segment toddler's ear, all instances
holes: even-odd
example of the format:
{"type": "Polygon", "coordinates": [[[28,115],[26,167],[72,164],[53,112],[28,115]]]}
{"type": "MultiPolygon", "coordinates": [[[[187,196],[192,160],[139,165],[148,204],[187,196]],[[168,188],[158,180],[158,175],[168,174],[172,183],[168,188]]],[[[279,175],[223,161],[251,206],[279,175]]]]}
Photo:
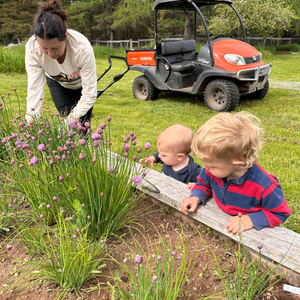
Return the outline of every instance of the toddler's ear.
{"type": "Polygon", "coordinates": [[[245,166],[245,163],[242,161],[238,159],[234,159],[232,162],[232,163],[235,167],[240,168],[245,166]]]}
{"type": "Polygon", "coordinates": [[[186,155],[182,153],[181,153],[177,154],[178,161],[179,159],[180,161],[184,159],[186,155]]]}

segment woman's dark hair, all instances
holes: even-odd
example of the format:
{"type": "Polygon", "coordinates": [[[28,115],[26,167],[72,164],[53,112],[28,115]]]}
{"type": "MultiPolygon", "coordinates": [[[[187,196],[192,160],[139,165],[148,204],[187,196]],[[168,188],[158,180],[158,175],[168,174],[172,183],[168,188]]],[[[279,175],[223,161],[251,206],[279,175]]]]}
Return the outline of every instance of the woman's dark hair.
{"type": "Polygon", "coordinates": [[[50,39],[57,38],[61,41],[64,41],[66,38],[68,16],[65,10],[61,7],[59,2],[56,0],[51,0],[45,3],[40,3],[39,9],[37,14],[34,19],[33,28],[33,33],[37,36],[42,39],[50,39]]]}

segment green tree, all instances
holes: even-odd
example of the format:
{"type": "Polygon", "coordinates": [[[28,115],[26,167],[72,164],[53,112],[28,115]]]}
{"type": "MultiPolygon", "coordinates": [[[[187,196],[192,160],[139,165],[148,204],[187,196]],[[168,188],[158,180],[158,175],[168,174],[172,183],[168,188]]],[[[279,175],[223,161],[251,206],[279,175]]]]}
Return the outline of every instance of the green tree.
{"type": "Polygon", "coordinates": [[[12,39],[28,37],[30,36],[31,32],[33,18],[37,10],[37,2],[33,0],[15,0],[5,1],[1,0],[0,3],[0,39],[12,39]]]}
{"type": "MultiPolygon", "coordinates": [[[[273,0],[253,0],[249,1],[245,0],[234,0],[233,4],[240,14],[243,20],[246,30],[247,36],[282,37],[283,34],[291,29],[293,21],[297,19],[294,10],[288,5],[281,1],[273,0]]],[[[221,33],[227,34],[231,34],[235,36],[241,37],[242,32],[240,26],[239,21],[233,10],[228,6],[224,5],[220,6],[218,4],[215,8],[216,13],[211,18],[209,24],[210,32],[214,35],[221,33]]]]}

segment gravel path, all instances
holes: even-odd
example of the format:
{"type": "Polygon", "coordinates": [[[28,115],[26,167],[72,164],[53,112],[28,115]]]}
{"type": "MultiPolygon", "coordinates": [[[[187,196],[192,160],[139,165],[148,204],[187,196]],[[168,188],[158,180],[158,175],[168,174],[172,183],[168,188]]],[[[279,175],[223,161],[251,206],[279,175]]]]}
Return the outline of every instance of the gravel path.
{"type": "Polygon", "coordinates": [[[270,86],[272,88],[278,88],[287,89],[291,89],[295,90],[300,91],[300,82],[289,82],[275,81],[269,80],[270,86]]]}

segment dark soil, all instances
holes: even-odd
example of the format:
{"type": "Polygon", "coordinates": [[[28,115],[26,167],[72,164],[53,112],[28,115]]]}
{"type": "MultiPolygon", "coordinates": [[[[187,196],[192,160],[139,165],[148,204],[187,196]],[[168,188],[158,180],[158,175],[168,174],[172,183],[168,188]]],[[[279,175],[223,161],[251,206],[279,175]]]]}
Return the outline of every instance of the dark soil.
{"type": "MultiPolygon", "coordinates": [[[[129,229],[124,229],[117,234],[123,237],[127,244],[121,244],[117,238],[112,238],[106,242],[106,246],[110,249],[115,249],[111,255],[115,259],[126,264],[132,263],[132,260],[128,259],[128,253],[131,253],[132,258],[135,254],[135,248],[132,235],[143,247],[146,252],[155,241],[154,235],[158,232],[165,239],[172,242],[175,247],[178,244],[179,236],[182,231],[184,240],[189,242],[189,252],[191,259],[196,255],[196,262],[188,282],[185,286],[185,290],[178,299],[187,300],[195,300],[205,295],[212,295],[222,290],[221,283],[199,234],[200,233],[206,244],[215,252],[225,270],[229,269],[233,277],[235,270],[234,260],[235,246],[233,241],[229,240],[225,240],[209,229],[200,225],[196,228],[178,215],[175,211],[168,207],[153,201],[151,198],[145,197],[138,207],[147,209],[148,214],[140,218],[138,230],[130,233],[129,229]],[[146,243],[143,236],[147,237],[146,243]]],[[[25,251],[22,245],[14,245],[13,249],[8,252],[4,249],[0,255],[0,276],[1,280],[0,293],[0,300],[38,300],[55,299],[59,291],[59,287],[53,283],[45,283],[41,282],[37,285],[32,286],[26,289],[22,287],[19,291],[9,292],[5,291],[10,283],[6,280],[17,276],[21,269],[19,264],[26,259],[32,259],[25,251]]],[[[115,270],[120,268],[117,264],[111,261],[107,261],[107,265],[98,281],[87,282],[81,291],[82,295],[76,295],[76,293],[71,293],[66,296],[66,299],[76,300],[83,299],[93,300],[104,299],[110,299],[107,283],[108,282],[113,283],[111,276],[115,274],[115,270]]],[[[287,300],[300,299],[300,296],[292,294],[283,290],[283,285],[288,283],[284,278],[278,283],[267,290],[258,300],[287,300]]],[[[0,236],[1,248],[7,245],[4,241],[5,237],[0,236]]],[[[120,277],[126,281],[126,275],[120,271],[120,277]]],[[[227,299],[219,297],[214,299],[227,299]]]]}

